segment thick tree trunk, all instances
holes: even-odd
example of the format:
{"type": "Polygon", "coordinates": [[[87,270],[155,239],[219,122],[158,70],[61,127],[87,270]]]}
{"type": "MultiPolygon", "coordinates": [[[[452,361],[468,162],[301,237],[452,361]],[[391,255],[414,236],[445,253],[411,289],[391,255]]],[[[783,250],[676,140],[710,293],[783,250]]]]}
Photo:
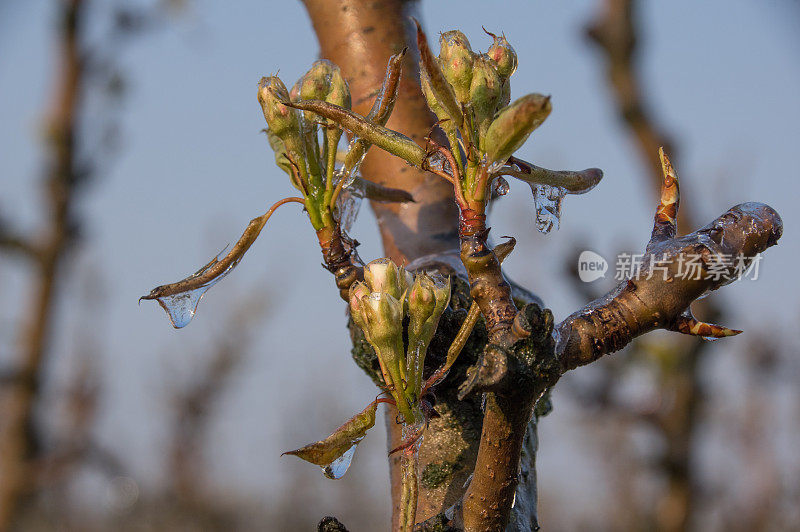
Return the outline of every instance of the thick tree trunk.
{"type": "MultiPolygon", "coordinates": [[[[416,2],[393,0],[378,2],[359,0],[304,0],[320,43],[321,56],[331,60],[341,67],[350,85],[356,113],[366,114],[381,83],[389,56],[408,47],[397,104],[387,127],[402,132],[423,146],[436,120],[428,109],[419,84],[418,54],[412,17],[416,15],[416,2]]],[[[377,216],[386,255],[398,263],[410,262],[427,255],[448,254],[449,262],[463,271],[458,259],[458,214],[451,185],[439,177],[411,167],[402,160],[377,149],[371,149],[362,166],[362,174],[372,181],[411,192],[415,199],[413,204],[372,204],[377,216]]],[[[420,486],[417,521],[422,521],[439,513],[460,500],[474,467],[481,431],[482,415],[479,396],[461,401],[457,399],[458,370],[454,367],[449,378],[436,388],[438,417],[431,420],[420,450],[420,486]]],[[[532,425],[530,432],[534,437],[525,443],[528,452],[523,464],[524,478],[520,485],[529,491],[535,484],[534,462],[535,429],[532,425]]],[[[518,499],[512,521],[529,523],[531,515],[535,515],[535,490],[518,499]]],[[[400,454],[389,458],[392,483],[393,521],[395,525],[400,494],[400,454]]],[[[400,444],[400,426],[395,423],[396,412],[388,411],[386,418],[390,449],[400,444]]],[[[435,360],[444,353],[434,353],[433,345],[428,358],[435,360]]],[[[529,530],[525,526],[515,530],[529,530]]]]}

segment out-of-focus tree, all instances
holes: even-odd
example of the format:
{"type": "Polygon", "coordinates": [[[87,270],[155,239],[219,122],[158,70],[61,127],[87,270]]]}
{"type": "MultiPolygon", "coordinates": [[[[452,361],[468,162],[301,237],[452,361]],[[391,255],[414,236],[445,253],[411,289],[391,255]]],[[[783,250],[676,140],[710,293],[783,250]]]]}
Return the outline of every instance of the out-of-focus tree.
{"type": "MultiPolygon", "coordinates": [[[[117,126],[116,105],[124,90],[125,79],[117,65],[118,45],[149,27],[158,15],[155,8],[120,5],[112,11],[114,17],[103,25],[108,31],[101,39],[90,41],[89,21],[94,5],[90,0],[58,0],[55,24],[56,57],[55,68],[48,92],[49,101],[43,128],[43,173],[41,186],[43,205],[39,227],[29,234],[18,230],[11,219],[0,219],[0,253],[18,256],[30,279],[26,308],[20,309],[18,342],[0,389],[0,530],[9,529],[20,509],[40,487],[39,466],[46,454],[35,414],[42,394],[44,372],[52,346],[51,337],[56,319],[55,308],[65,282],[66,268],[83,231],[79,201],[91,180],[100,174],[114,152],[117,126]],[[103,112],[90,112],[91,102],[108,101],[103,112]]],[[[89,415],[92,409],[93,393],[87,393],[75,408],[89,415]]],[[[82,433],[91,416],[76,421],[82,433]]],[[[80,448],[92,447],[90,442],[82,442],[80,448]]]]}

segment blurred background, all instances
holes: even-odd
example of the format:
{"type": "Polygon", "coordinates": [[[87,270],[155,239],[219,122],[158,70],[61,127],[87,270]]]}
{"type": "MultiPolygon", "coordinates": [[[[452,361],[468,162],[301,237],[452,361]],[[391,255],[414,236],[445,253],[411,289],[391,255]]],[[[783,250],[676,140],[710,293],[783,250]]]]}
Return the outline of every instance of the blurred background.
{"type": "MultiPolygon", "coordinates": [[[[238,269],[205,296],[191,325],[176,332],[156,304],[136,300],[157,285],[183,278],[238,238],[248,221],[291,190],[274,163],[255,93],[260,76],[278,72],[289,85],[317,58],[318,46],[301,2],[250,1],[6,0],[0,6],[0,529],[12,521],[19,530],[311,530],[323,515],[336,515],[352,530],[387,530],[390,506],[384,431],[370,431],[344,480],[326,480],[316,467],[279,453],[321,438],[374,398],[374,386],[350,359],[345,309],[321,261],[312,230],[296,207],[279,210],[238,269]],[[10,458],[21,453],[36,466],[19,483],[22,495],[9,511],[10,458]]],[[[457,27],[482,51],[491,43],[480,27],[506,35],[521,57],[511,97],[534,91],[553,95],[554,112],[520,152],[520,157],[551,168],[601,167],[606,177],[590,194],[566,197],[560,231],[545,235],[535,232],[531,194],[520,182],[493,207],[493,234],[516,236],[518,248],[506,263],[509,275],[541,296],[559,320],[612,285],[617,253],[641,253],[649,236],[656,197],[649,144],[670,144],[682,188],[684,231],[704,225],[737,202],[765,201],[782,213],[785,237],[764,255],[757,280],[744,279],[699,303],[697,317],[746,331],[736,338],[701,345],[662,331],[645,336],[623,352],[567,375],[553,393],[554,410],[540,423],[540,522],[546,530],[796,530],[800,528],[800,365],[797,201],[800,195],[796,155],[800,140],[800,4],[794,0],[637,1],[628,26],[626,1],[580,0],[557,2],[536,0],[496,3],[426,1],[418,7],[429,35],[457,27]],[[611,267],[606,277],[590,284],[575,280],[576,255],[587,248],[605,256],[611,267]]],[[[365,206],[352,232],[366,261],[381,255],[375,220],[365,206]]]]}

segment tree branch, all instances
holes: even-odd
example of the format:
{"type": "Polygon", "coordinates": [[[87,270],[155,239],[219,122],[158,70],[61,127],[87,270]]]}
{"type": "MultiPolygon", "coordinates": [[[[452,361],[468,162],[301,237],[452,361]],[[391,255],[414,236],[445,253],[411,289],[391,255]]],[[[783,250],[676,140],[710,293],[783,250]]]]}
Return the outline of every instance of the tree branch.
{"type": "Polygon", "coordinates": [[[80,41],[84,10],[83,0],[65,0],[60,4],[59,29],[59,76],[52,93],[54,97],[53,106],[48,119],[48,164],[46,172],[46,197],[49,217],[45,234],[35,264],[35,279],[27,317],[25,321],[17,366],[19,376],[9,388],[0,437],[0,511],[0,529],[5,530],[10,527],[21,497],[30,486],[28,470],[32,444],[32,415],[38,393],[40,371],[51,327],[53,302],[56,293],[57,275],[70,242],[72,231],[72,208],[75,189],[80,177],[75,153],[77,118],[80,103],[82,78],[84,73],[80,41]]]}
{"type": "MultiPolygon", "coordinates": [[[[320,44],[321,56],[331,60],[341,68],[350,86],[354,111],[363,116],[370,110],[374,96],[379,93],[388,57],[406,48],[396,105],[386,127],[402,132],[421,145],[437,121],[428,109],[419,84],[418,54],[410,16],[416,14],[416,2],[397,0],[374,2],[363,0],[303,0],[320,44]]],[[[415,203],[394,204],[370,203],[377,218],[386,256],[399,264],[425,256],[448,252],[458,248],[458,237],[455,228],[457,213],[451,185],[432,174],[409,166],[403,161],[381,150],[371,149],[361,167],[362,175],[381,185],[410,192],[415,203]]],[[[476,447],[473,442],[465,441],[462,435],[471,423],[479,423],[479,401],[459,402],[453,393],[439,390],[437,408],[444,415],[431,421],[429,432],[438,434],[424,439],[420,452],[420,467],[423,473],[428,465],[446,463],[473,463],[476,447]]],[[[429,490],[424,484],[420,490],[417,519],[424,519],[439,512],[463,493],[461,487],[432,486],[429,490]]],[[[393,522],[397,524],[401,485],[400,456],[389,457],[392,484],[393,522]]],[[[402,444],[400,426],[395,423],[396,409],[388,408],[386,414],[390,450],[402,444]]],[[[454,478],[463,478],[461,472],[454,478]]]]}

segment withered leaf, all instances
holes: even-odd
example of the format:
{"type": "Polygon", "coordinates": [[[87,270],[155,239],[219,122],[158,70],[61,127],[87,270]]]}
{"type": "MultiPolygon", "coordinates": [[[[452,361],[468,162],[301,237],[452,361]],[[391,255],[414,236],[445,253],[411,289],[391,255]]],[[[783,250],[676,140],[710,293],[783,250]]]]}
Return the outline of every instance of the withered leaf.
{"type": "Polygon", "coordinates": [[[351,418],[325,439],[305,446],[301,448],[283,453],[282,455],[293,455],[311,463],[324,467],[330,464],[349,450],[362,439],[368,430],[374,426],[376,417],[377,401],[371,403],[361,412],[351,418]]]}

